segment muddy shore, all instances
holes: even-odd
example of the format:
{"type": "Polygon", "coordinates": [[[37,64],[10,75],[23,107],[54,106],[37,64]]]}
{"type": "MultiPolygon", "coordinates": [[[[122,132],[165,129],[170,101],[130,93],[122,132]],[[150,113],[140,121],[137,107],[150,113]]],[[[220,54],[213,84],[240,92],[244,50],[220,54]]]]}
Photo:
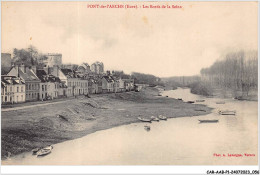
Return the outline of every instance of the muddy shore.
{"type": "Polygon", "coordinates": [[[30,151],[34,148],[62,142],[68,140],[78,138],[97,131],[111,128],[116,126],[139,122],[141,122],[136,118],[140,116],[148,118],[152,116],[164,115],[168,117],[168,118],[204,115],[211,112],[211,108],[204,105],[186,103],[175,99],[158,96],[158,89],[154,88],[146,88],[138,92],[129,92],[113,94],[107,94],[93,95],[89,98],[81,96],[76,99],[71,99],[67,100],[62,103],[57,103],[41,106],[39,105],[34,107],[23,109],[8,111],[2,111],[2,128],[1,132],[2,134],[1,145],[2,153],[1,158],[5,159],[8,154],[12,156],[25,152],[30,151]],[[202,111],[196,111],[193,109],[202,109],[202,111]]]}

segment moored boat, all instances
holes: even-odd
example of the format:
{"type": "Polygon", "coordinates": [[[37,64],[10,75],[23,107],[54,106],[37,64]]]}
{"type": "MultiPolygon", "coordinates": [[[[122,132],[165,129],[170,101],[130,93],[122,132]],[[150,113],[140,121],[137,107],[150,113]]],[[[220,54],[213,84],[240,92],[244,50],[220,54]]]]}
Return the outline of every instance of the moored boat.
{"type": "Polygon", "coordinates": [[[36,155],[39,156],[44,156],[50,153],[52,152],[50,151],[54,148],[53,147],[52,145],[48,145],[48,146],[43,148],[36,152],[36,155]]]}
{"type": "Polygon", "coordinates": [[[199,120],[200,123],[215,123],[219,121],[220,120],[199,120]]]}
{"type": "Polygon", "coordinates": [[[44,156],[51,153],[51,150],[49,149],[42,149],[40,150],[36,153],[37,157],[40,156],[44,156]]]}
{"type": "Polygon", "coordinates": [[[187,103],[196,103],[193,101],[187,101],[187,103]]]}
{"type": "Polygon", "coordinates": [[[32,150],[32,154],[35,155],[36,155],[36,153],[42,148],[36,148],[32,150]]]}
{"type": "Polygon", "coordinates": [[[220,109],[219,114],[222,115],[236,115],[236,111],[228,111],[230,110],[221,111],[220,109]]]}
{"type": "Polygon", "coordinates": [[[156,116],[151,116],[152,121],[158,121],[159,123],[159,118],[155,117],[156,116]]]}
{"type": "Polygon", "coordinates": [[[205,102],[205,100],[196,100],[196,102],[205,102]]]}
{"type": "Polygon", "coordinates": [[[167,117],[160,115],[157,117],[161,120],[167,120],[167,117]]]}
{"type": "Polygon", "coordinates": [[[223,101],[220,101],[216,102],[216,104],[225,104],[225,102],[223,101]]]}
{"type": "Polygon", "coordinates": [[[150,124],[152,120],[150,119],[138,117],[139,120],[143,122],[150,122],[150,124]]]}
{"type": "Polygon", "coordinates": [[[195,111],[199,111],[206,112],[206,110],[202,109],[194,109],[195,111]]]}

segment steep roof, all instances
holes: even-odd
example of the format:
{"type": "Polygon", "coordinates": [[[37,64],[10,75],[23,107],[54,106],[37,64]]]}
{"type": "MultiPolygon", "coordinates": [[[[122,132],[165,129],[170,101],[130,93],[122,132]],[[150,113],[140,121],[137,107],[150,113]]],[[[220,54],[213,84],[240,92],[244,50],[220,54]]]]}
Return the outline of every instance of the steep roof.
{"type": "Polygon", "coordinates": [[[21,79],[21,78],[14,76],[1,76],[1,85],[5,85],[3,86],[9,85],[24,84],[25,84],[21,79]]]}
{"type": "Polygon", "coordinates": [[[39,81],[40,80],[32,70],[28,68],[26,68],[26,73],[24,72],[19,68],[18,67],[18,71],[19,77],[20,77],[26,81],[30,81],[37,80],[39,81]]]}
{"type": "Polygon", "coordinates": [[[42,82],[47,82],[46,75],[47,77],[47,73],[43,70],[37,70],[37,72],[36,73],[38,77],[41,81],[42,82]]]}
{"type": "Polygon", "coordinates": [[[37,75],[41,81],[42,82],[60,82],[60,79],[59,78],[54,76],[55,75],[48,74],[44,71],[46,70],[37,70],[37,75]]]}
{"type": "Polygon", "coordinates": [[[114,82],[114,80],[112,76],[103,76],[103,78],[105,78],[107,82],[112,83],[110,82],[114,82]]]}
{"type": "Polygon", "coordinates": [[[79,78],[79,77],[76,73],[76,72],[70,69],[66,68],[62,69],[61,70],[66,77],[71,78],[79,78]]]}

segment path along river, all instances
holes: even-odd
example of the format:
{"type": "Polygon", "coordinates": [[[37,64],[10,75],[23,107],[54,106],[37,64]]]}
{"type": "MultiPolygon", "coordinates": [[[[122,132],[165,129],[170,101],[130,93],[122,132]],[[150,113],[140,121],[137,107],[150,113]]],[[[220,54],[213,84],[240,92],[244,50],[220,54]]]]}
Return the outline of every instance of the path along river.
{"type": "Polygon", "coordinates": [[[40,158],[27,153],[21,154],[2,162],[3,164],[30,165],[257,165],[258,156],[258,123],[258,113],[257,102],[245,101],[240,101],[229,99],[207,98],[189,93],[191,89],[186,89],[178,88],[177,90],[165,91],[161,94],[174,98],[181,98],[185,101],[192,100],[205,99],[205,102],[199,102],[213,108],[212,114],[201,116],[191,117],[173,118],[166,121],[154,122],[150,125],[151,129],[148,133],[144,128],[145,123],[135,123],[97,132],[78,139],[72,140],[57,144],[55,144],[51,154],[40,158]],[[236,116],[222,116],[217,113],[217,109],[228,109],[237,111],[236,116]],[[197,119],[218,119],[219,123],[199,123],[197,119]],[[225,104],[215,104],[219,101],[225,101],[225,104]],[[228,154],[234,154],[230,158],[228,154]],[[245,156],[245,154],[251,154],[251,156],[245,156]],[[215,155],[221,154],[221,157],[215,155]],[[224,158],[223,154],[227,155],[224,158]]]}

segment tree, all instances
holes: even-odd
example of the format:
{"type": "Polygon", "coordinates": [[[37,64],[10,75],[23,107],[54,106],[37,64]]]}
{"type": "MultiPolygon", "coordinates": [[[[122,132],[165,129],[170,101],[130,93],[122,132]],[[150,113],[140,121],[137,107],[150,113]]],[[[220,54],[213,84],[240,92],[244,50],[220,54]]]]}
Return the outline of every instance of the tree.
{"type": "Polygon", "coordinates": [[[38,65],[38,61],[44,57],[43,55],[38,53],[38,51],[34,46],[30,45],[28,48],[24,49],[20,49],[14,48],[13,53],[13,59],[15,64],[22,64],[22,63],[26,66],[38,65]]]}

